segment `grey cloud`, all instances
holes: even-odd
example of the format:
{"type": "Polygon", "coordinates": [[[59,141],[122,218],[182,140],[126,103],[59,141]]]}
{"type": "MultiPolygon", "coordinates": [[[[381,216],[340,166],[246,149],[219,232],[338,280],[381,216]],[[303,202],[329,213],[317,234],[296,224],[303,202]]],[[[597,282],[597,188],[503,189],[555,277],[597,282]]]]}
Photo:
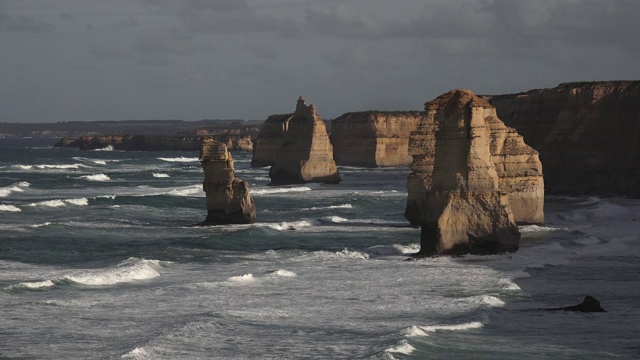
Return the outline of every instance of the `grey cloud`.
{"type": "Polygon", "coordinates": [[[200,52],[213,52],[215,47],[209,42],[197,42],[193,36],[179,29],[174,28],[166,31],[157,31],[149,32],[138,39],[133,45],[133,50],[138,53],[149,54],[158,54],[177,55],[194,54],[200,52]]]}
{"type": "Polygon", "coordinates": [[[41,33],[53,32],[55,29],[54,25],[23,15],[11,15],[0,13],[0,31],[7,32],[41,33]]]}

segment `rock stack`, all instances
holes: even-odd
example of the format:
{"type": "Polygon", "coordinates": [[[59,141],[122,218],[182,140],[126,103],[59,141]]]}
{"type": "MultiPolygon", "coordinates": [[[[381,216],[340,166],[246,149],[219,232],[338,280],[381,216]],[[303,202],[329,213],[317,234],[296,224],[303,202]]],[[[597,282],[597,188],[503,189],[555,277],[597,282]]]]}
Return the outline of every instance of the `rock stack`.
{"type": "MultiPolygon", "coordinates": [[[[520,156],[527,157],[519,151],[518,136],[510,129],[500,127],[494,107],[468,90],[453,90],[425,104],[427,115],[411,138],[410,149],[414,159],[408,183],[408,203],[407,212],[413,223],[422,226],[420,255],[488,254],[514,251],[518,249],[520,236],[505,188],[519,186],[519,184],[501,185],[500,175],[522,167],[511,164],[520,156]]],[[[538,154],[533,152],[527,155],[534,156],[538,154]]]]}
{"type": "Polygon", "coordinates": [[[281,122],[285,130],[273,165],[270,171],[271,185],[281,185],[312,182],[337,183],[341,181],[333,156],[333,149],[324,122],[317,114],[313,105],[306,106],[304,98],[300,97],[297,102],[296,110],[289,120],[281,122]]]}
{"type": "Polygon", "coordinates": [[[426,115],[425,112],[418,111],[396,112],[369,111],[347,113],[335,119],[331,126],[331,142],[334,147],[334,159],[338,165],[371,167],[410,166],[412,158],[408,151],[408,143],[411,132],[416,130],[417,126],[426,115]]]}
{"type": "Polygon", "coordinates": [[[288,129],[289,122],[293,116],[293,112],[289,114],[275,115],[269,116],[264,123],[262,129],[257,137],[253,146],[253,154],[251,162],[251,167],[261,167],[272,166],[275,162],[278,152],[283,142],[283,138],[288,129]]]}
{"type": "Polygon", "coordinates": [[[225,144],[207,138],[203,140],[201,146],[200,159],[204,172],[205,178],[203,184],[203,189],[206,193],[207,218],[201,225],[242,224],[254,223],[256,219],[256,211],[254,203],[249,193],[249,188],[247,183],[235,177],[233,159],[225,144]]]}

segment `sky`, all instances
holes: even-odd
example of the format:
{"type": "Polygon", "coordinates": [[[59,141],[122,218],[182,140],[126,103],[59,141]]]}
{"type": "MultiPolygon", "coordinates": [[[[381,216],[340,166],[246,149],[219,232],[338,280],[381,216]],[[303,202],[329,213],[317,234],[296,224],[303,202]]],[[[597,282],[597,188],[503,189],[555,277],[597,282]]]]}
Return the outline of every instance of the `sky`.
{"type": "Polygon", "coordinates": [[[327,120],[347,112],[371,110],[423,110],[423,103],[454,88],[467,88],[478,94],[502,94],[552,87],[564,82],[606,80],[640,80],[640,1],[630,0],[200,0],[0,0],[0,122],[46,122],[145,119],[230,119],[263,120],[272,114],[293,113],[298,96],[303,96],[327,120]]]}

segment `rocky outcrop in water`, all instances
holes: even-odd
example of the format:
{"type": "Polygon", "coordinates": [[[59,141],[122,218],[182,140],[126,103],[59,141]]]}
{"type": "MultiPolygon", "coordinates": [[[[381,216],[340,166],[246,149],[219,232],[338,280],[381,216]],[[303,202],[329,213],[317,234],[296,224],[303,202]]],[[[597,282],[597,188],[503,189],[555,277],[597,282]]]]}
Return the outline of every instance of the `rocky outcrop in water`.
{"type": "Polygon", "coordinates": [[[545,181],[547,194],[598,195],[604,196],[621,195],[640,198],[640,81],[603,81],[599,82],[587,82],[565,83],[550,89],[539,89],[516,94],[484,96],[497,109],[497,113],[506,124],[517,129],[529,145],[538,150],[545,167],[545,181]]]}
{"type": "Polygon", "coordinates": [[[333,156],[333,149],[327,133],[325,124],[317,113],[313,105],[306,106],[304,98],[300,97],[297,102],[296,110],[288,121],[277,153],[275,161],[270,170],[271,185],[280,185],[313,182],[332,183],[337,183],[341,181],[333,156]]]}
{"type": "MultiPolygon", "coordinates": [[[[114,150],[131,151],[198,151],[203,137],[199,136],[159,135],[88,135],[75,139],[62,139],[53,147],[73,147],[82,150],[90,150],[101,149],[111,146],[114,150]]],[[[229,149],[241,151],[252,151],[252,145],[251,137],[247,135],[233,134],[224,134],[216,137],[217,140],[226,144],[229,149]]]]}
{"type": "Polygon", "coordinates": [[[392,112],[368,111],[347,113],[337,118],[332,122],[331,131],[331,142],[334,147],[334,159],[338,165],[373,167],[398,166],[410,166],[412,158],[408,151],[408,143],[411,132],[416,130],[418,124],[426,116],[426,112],[392,112]]]}
{"type": "Polygon", "coordinates": [[[497,120],[494,107],[467,90],[454,90],[424,104],[428,115],[411,137],[410,150],[414,158],[408,184],[408,212],[413,205],[418,224],[422,227],[420,255],[450,255],[470,253],[483,254],[517,251],[520,235],[512,213],[509,196],[501,188],[499,172],[505,172],[497,169],[497,163],[505,167],[509,164],[508,155],[501,162],[493,158],[497,147],[509,148],[508,153],[513,151],[511,142],[517,142],[508,129],[501,129],[502,136],[496,137],[497,120]]]}
{"type": "Polygon", "coordinates": [[[255,141],[253,148],[253,154],[251,162],[251,167],[261,167],[272,166],[275,162],[276,157],[279,150],[282,145],[285,133],[287,132],[289,123],[294,114],[273,115],[269,116],[264,123],[260,132],[255,141]]]}
{"type": "Polygon", "coordinates": [[[201,146],[200,159],[205,178],[203,184],[203,189],[206,194],[207,219],[201,225],[242,224],[254,223],[256,219],[256,209],[253,201],[249,193],[249,188],[247,183],[235,177],[233,159],[225,144],[207,138],[203,140],[201,146]]]}
{"type": "MultiPolygon", "coordinates": [[[[544,221],[544,201],[545,183],[543,178],[542,165],[537,152],[531,147],[524,143],[523,137],[518,134],[515,129],[505,126],[497,116],[495,109],[486,102],[482,102],[486,125],[489,129],[490,139],[490,153],[498,178],[498,186],[500,192],[507,194],[512,214],[516,223],[521,225],[532,224],[542,225],[544,221]]],[[[439,129],[439,123],[429,115],[412,135],[410,143],[410,152],[413,156],[412,171],[408,179],[408,198],[405,216],[413,225],[420,225],[424,215],[425,203],[432,181],[431,177],[435,167],[436,133],[439,129]]],[[[482,99],[472,100],[479,105],[482,99]]],[[[469,96],[476,97],[471,92],[469,96]]]]}

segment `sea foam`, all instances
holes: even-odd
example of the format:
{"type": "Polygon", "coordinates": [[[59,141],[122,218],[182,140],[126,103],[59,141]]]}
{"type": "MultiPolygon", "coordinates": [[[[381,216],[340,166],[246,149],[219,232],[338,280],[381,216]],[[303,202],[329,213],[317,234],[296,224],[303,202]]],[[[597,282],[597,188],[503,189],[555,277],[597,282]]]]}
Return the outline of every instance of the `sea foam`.
{"type": "Polygon", "coordinates": [[[260,195],[277,194],[293,192],[302,192],[309,191],[313,190],[309,187],[304,186],[306,187],[300,187],[278,188],[274,188],[262,189],[250,190],[250,194],[253,195],[260,195]]]}
{"type": "Polygon", "coordinates": [[[399,353],[407,355],[409,355],[416,349],[405,340],[403,340],[397,345],[389,348],[385,350],[386,352],[395,353],[399,353]]]}
{"type": "Polygon", "coordinates": [[[100,269],[93,269],[66,275],[63,278],[79,284],[94,286],[109,285],[120,283],[151,279],[160,276],[156,269],[160,262],[156,260],[150,260],[135,258],[130,258],[113,267],[100,269]]]}
{"type": "Polygon", "coordinates": [[[30,183],[29,183],[25,181],[21,181],[23,182],[18,182],[5,187],[0,187],[0,197],[6,197],[15,192],[23,192],[25,188],[30,186],[30,183]]]}
{"type": "Polygon", "coordinates": [[[13,205],[0,205],[0,212],[20,212],[21,210],[21,209],[13,205]]]}
{"type": "Polygon", "coordinates": [[[100,174],[96,174],[80,176],[79,178],[88,180],[89,181],[100,181],[98,182],[110,181],[111,179],[106,175],[102,173],[98,173],[100,174]]]}
{"type": "Polygon", "coordinates": [[[168,158],[162,157],[156,158],[159,160],[169,162],[195,162],[199,161],[199,158],[193,158],[185,157],[181,157],[168,158]]]}
{"type": "Polygon", "coordinates": [[[29,204],[28,206],[37,207],[62,207],[68,205],[85,206],[89,203],[87,198],[77,198],[75,199],[57,199],[38,202],[29,204]]]}
{"type": "Polygon", "coordinates": [[[152,173],[153,177],[160,178],[169,178],[170,176],[168,174],[162,173],[152,173]]]}
{"type": "Polygon", "coordinates": [[[418,328],[426,332],[449,331],[462,331],[467,330],[478,329],[484,327],[483,323],[479,321],[470,322],[461,324],[449,325],[439,325],[421,326],[418,328]]]}

